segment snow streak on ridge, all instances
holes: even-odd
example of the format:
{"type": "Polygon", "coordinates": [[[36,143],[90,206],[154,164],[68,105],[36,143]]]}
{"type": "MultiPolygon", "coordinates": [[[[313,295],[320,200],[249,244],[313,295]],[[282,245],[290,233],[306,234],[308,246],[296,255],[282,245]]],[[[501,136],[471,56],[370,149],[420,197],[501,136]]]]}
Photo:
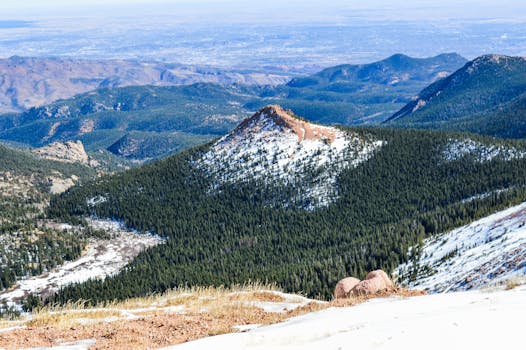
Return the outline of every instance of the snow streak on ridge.
{"type": "Polygon", "coordinates": [[[382,141],[369,140],[356,134],[329,127],[312,124],[293,116],[291,112],[285,111],[278,106],[267,106],[252,117],[246,120],[230,133],[216,142],[197,162],[200,167],[210,173],[214,179],[214,191],[224,184],[260,181],[267,185],[279,185],[290,186],[296,190],[293,196],[281,204],[286,206],[300,203],[306,209],[311,210],[328,205],[338,197],[337,179],[343,170],[357,165],[371,158],[375,150],[382,146],[382,141]]]}
{"type": "Polygon", "coordinates": [[[526,202],[519,205],[494,214],[445,234],[425,240],[420,256],[417,260],[401,265],[394,273],[401,277],[401,282],[405,282],[411,287],[426,289],[433,292],[458,291],[484,287],[513,277],[526,275],[526,202]],[[413,281],[409,281],[409,275],[414,267],[418,267],[418,273],[413,281]]]}

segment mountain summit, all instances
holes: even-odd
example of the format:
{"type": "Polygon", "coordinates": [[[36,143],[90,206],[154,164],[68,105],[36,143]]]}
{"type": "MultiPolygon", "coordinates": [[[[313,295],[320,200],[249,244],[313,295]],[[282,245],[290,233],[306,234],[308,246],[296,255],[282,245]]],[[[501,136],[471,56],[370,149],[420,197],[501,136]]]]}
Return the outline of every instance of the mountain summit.
{"type": "Polygon", "coordinates": [[[254,133],[265,133],[272,130],[282,132],[287,134],[292,132],[297,135],[297,141],[300,143],[306,140],[322,140],[331,144],[336,140],[338,130],[334,128],[313,124],[295,115],[289,110],[284,110],[280,105],[268,105],[257,112],[251,117],[246,119],[235,129],[225,137],[222,141],[227,142],[241,138],[248,138],[252,137],[254,133]]]}
{"type": "Polygon", "coordinates": [[[218,188],[223,185],[255,181],[262,182],[269,187],[287,187],[294,192],[289,199],[281,198],[277,201],[284,205],[298,204],[308,209],[329,205],[337,196],[338,192],[336,184],[338,175],[345,169],[356,165],[370,158],[375,150],[382,145],[382,141],[370,140],[348,131],[314,124],[300,118],[276,105],[271,105],[263,108],[251,117],[244,120],[238,127],[212,145],[210,149],[198,162],[201,168],[210,173],[214,180],[214,187],[218,188]]]}
{"type": "MultiPolygon", "coordinates": [[[[287,85],[290,87],[306,87],[311,86],[328,87],[328,91],[335,91],[337,87],[343,88],[347,90],[351,86],[341,86],[342,83],[365,84],[380,84],[382,87],[403,84],[407,84],[411,82],[431,82],[448,75],[456,70],[466,63],[466,59],[455,53],[449,53],[427,58],[415,58],[400,54],[393,55],[383,60],[367,64],[352,65],[346,64],[328,68],[309,77],[292,79],[287,85]],[[335,86],[331,84],[339,84],[335,86]]],[[[364,89],[371,90],[371,86],[366,86],[363,85],[354,87],[359,90],[364,89]]]]}

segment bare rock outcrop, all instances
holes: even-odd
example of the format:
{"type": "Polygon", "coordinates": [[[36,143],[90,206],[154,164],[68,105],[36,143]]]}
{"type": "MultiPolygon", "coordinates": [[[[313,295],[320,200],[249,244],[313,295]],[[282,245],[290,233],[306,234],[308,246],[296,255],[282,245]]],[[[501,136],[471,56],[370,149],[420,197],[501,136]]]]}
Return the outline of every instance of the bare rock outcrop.
{"type": "Polygon", "coordinates": [[[335,299],[347,298],[352,289],[359,283],[360,283],[360,280],[356,278],[352,277],[348,277],[339,281],[335,287],[334,296],[335,299]]]}
{"type": "Polygon", "coordinates": [[[67,141],[63,143],[61,142],[54,142],[46,146],[31,151],[36,155],[42,158],[69,163],[79,163],[89,165],[89,158],[87,154],[81,141],[67,141]]]}

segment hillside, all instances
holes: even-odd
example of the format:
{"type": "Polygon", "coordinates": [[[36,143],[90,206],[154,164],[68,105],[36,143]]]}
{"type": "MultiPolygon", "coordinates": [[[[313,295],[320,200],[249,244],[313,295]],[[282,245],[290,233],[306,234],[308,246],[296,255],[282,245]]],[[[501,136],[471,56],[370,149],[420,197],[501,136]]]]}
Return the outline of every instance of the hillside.
{"type": "Polygon", "coordinates": [[[526,274],[526,202],[517,206],[512,207],[446,233],[425,240],[421,245],[414,247],[411,253],[412,258],[409,262],[397,268],[396,273],[399,277],[399,282],[408,285],[413,288],[425,289],[432,292],[449,292],[483,288],[523,278],[526,274]]]}
{"type": "Polygon", "coordinates": [[[310,296],[329,297],[336,282],[344,276],[364,276],[367,271],[379,268],[389,271],[408,260],[407,249],[429,236],[455,228],[498,210],[526,200],[526,145],[522,142],[501,141],[488,138],[438,132],[401,130],[329,128],[309,123],[276,107],[268,107],[244,122],[224,138],[212,143],[124,173],[99,179],[53,199],[49,214],[67,221],[76,216],[94,215],[122,220],[131,227],[168,237],[167,242],[143,253],[122,273],[103,282],[95,281],[66,288],[56,296],[55,301],[84,298],[96,301],[142,295],[181,285],[227,285],[253,280],[276,282],[287,291],[302,291],[310,296]],[[344,163],[338,158],[339,134],[346,141],[351,154],[344,163]],[[271,142],[277,137],[296,140],[292,145],[271,142]],[[313,202],[310,193],[320,192],[319,200],[313,202]],[[485,193],[492,194],[472,201],[465,200],[485,193]],[[317,133],[317,138],[310,140],[308,129],[317,133]],[[260,147],[243,147],[249,143],[260,147]],[[104,198],[95,203],[91,198],[104,198]]]}
{"type": "Polygon", "coordinates": [[[30,109],[22,113],[1,115],[0,120],[0,139],[19,142],[39,147],[55,141],[82,140],[88,151],[106,149],[119,156],[135,160],[145,160],[162,157],[224,135],[242,120],[264,105],[272,103],[280,103],[318,122],[349,125],[382,121],[407,102],[421,89],[438,78],[459,68],[466,61],[456,54],[445,54],[433,58],[417,59],[399,55],[371,64],[354,66],[346,65],[327,69],[311,77],[294,79],[286,85],[274,86],[220,85],[209,83],[201,83],[178,87],[157,86],[111,87],[82,94],[44,106],[30,109]],[[317,83],[307,84],[299,83],[305,79],[317,83]]]}
{"type": "Polygon", "coordinates": [[[526,59],[519,57],[511,57],[499,55],[486,55],[478,58],[470,62],[450,76],[431,85],[422,91],[418,96],[390,118],[386,123],[391,126],[466,131],[500,137],[517,138],[522,138],[526,136],[526,125],[523,117],[526,98],[526,59]]]}
{"type": "Polygon", "coordinates": [[[521,310],[525,307],[526,288],[524,286],[512,291],[443,294],[406,298],[390,298],[371,301],[352,307],[328,309],[296,317],[278,324],[260,327],[244,333],[235,333],[201,339],[177,346],[162,348],[166,350],[202,350],[224,348],[235,350],[266,349],[292,350],[303,349],[312,350],[325,348],[334,349],[344,349],[350,346],[365,349],[421,349],[423,346],[430,349],[485,349],[502,347],[507,348],[514,348],[523,341],[521,323],[514,321],[522,318],[521,310]],[[474,333],[477,336],[466,336],[474,333]]]}
{"type": "Polygon", "coordinates": [[[407,103],[422,89],[432,83],[447,76],[463,66],[467,62],[464,58],[456,54],[444,54],[428,58],[415,58],[400,54],[396,54],[381,61],[358,65],[342,65],[331,67],[313,75],[306,77],[294,78],[284,86],[276,86],[264,95],[264,103],[275,103],[280,104],[312,119],[323,123],[332,124],[352,125],[382,122],[407,103]]]}
{"type": "Polygon", "coordinates": [[[57,102],[44,107],[33,108],[21,114],[4,115],[0,121],[0,139],[15,141],[38,147],[56,141],[81,140],[88,151],[107,149],[117,155],[132,159],[154,158],[190,147],[224,134],[238,123],[249,112],[241,106],[253,98],[243,88],[225,87],[212,84],[196,84],[187,86],[165,87],[144,86],[115,89],[104,89],[83,94],[71,99],[57,102]]]}
{"type": "Polygon", "coordinates": [[[522,340],[520,317],[525,305],[526,287],[520,285],[511,290],[492,290],[432,295],[407,291],[393,295],[377,295],[371,300],[364,298],[343,299],[324,302],[278,291],[274,287],[249,285],[231,288],[184,288],[145,298],[130,299],[96,307],[71,304],[64,307],[51,307],[23,316],[20,320],[0,322],[0,345],[7,349],[34,348],[49,350],[108,348],[118,350],[131,349],[272,349],[319,349],[325,347],[343,348],[350,343],[364,348],[397,349],[419,349],[433,339],[432,349],[508,346],[512,348],[522,340]],[[465,335],[480,332],[475,338],[465,335]],[[446,333],[450,336],[439,336],[446,333]]]}
{"type": "Polygon", "coordinates": [[[64,232],[43,226],[41,222],[44,216],[44,212],[49,203],[51,193],[59,193],[74,185],[95,177],[97,171],[80,163],[67,163],[37,158],[28,151],[16,150],[0,145],[0,283],[0,291],[11,286],[16,279],[30,275],[40,274],[60,264],[65,260],[79,256],[86,243],[86,235],[74,235],[70,232],[64,232]]]}
{"type": "Polygon", "coordinates": [[[102,88],[111,88],[141,85],[172,85],[191,84],[199,82],[206,82],[222,84],[235,84],[274,85],[286,82],[289,77],[272,74],[266,74],[258,72],[240,72],[216,69],[207,67],[199,67],[157,62],[142,62],[135,60],[85,60],[79,59],[20,57],[14,57],[0,60],[0,113],[13,112],[20,112],[30,108],[49,104],[57,100],[69,98],[82,93],[102,88]]]}

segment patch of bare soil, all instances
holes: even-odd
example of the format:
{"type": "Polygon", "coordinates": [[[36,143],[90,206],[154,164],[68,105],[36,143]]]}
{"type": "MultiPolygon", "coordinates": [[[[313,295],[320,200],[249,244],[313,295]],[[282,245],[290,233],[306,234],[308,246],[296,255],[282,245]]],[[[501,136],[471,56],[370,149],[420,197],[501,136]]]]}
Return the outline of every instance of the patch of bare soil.
{"type": "MultiPolygon", "coordinates": [[[[104,322],[82,325],[77,324],[67,328],[59,326],[39,326],[23,328],[0,333],[0,348],[15,349],[57,345],[66,342],[72,342],[87,339],[96,339],[95,344],[89,349],[114,349],[118,350],[143,349],[153,349],[182,343],[204,337],[233,332],[235,331],[234,326],[253,324],[271,324],[283,321],[289,318],[331,307],[344,307],[356,305],[372,298],[396,296],[405,297],[424,295],[426,292],[397,289],[398,290],[381,292],[376,295],[365,296],[334,300],[328,303],[322,303],[312,302],[306,305],[287,312],[279,313],[266,312],[256,307],[249,306],[243,307],[242,311],[235,307],[229,312],[220,312],[177,314],[160,313],[146,316],[133,320],[125,320],[110,322],[104,322]]],[[[280,301],[280,297],[264,292],[260,292],[256,294],[257,299],[280,301]]]]}

